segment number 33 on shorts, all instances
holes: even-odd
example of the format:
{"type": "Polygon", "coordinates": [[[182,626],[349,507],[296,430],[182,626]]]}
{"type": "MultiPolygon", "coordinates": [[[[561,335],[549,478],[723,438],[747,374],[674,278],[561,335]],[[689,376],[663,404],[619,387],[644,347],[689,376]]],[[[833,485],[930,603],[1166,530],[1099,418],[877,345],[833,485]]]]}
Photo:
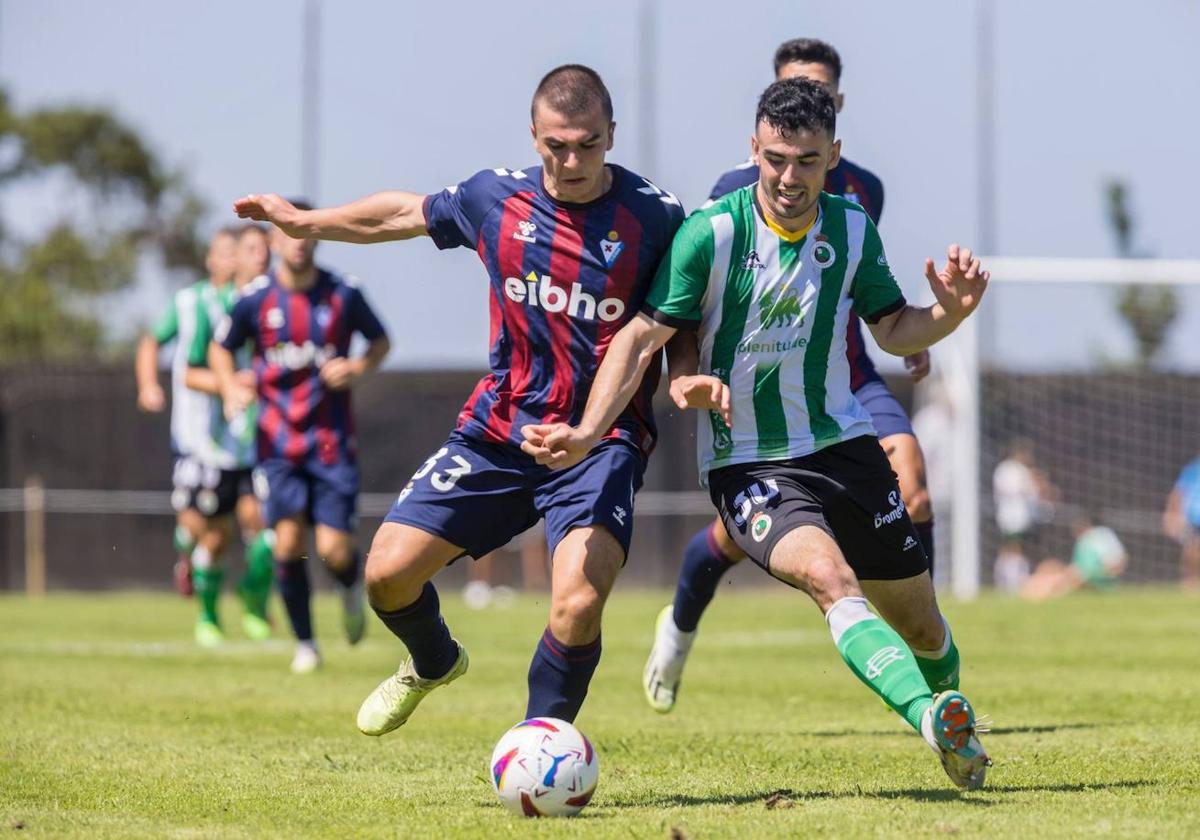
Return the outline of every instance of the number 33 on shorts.
{"type": "Polygon", "coordinates": [[[429,458],[414,474],[397,499],[397,504],[401,503],[414,490],[416,483],[428,477],[432,487],[439,492],[448,492],[455,486],[460,478],[472,471],[472,464],[459,454],[449,455],[449,447],[442,447],[429,458]]]}

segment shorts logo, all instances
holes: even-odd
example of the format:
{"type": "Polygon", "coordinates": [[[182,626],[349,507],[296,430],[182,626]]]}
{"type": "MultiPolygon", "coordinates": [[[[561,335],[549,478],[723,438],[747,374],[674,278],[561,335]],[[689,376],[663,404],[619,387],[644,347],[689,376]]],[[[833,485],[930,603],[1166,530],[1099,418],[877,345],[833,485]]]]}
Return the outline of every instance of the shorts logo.
{"type": "Polygon", "coordinates": [[[814,245],[812,251],[812,260],[819,268],[824,269],[828,268],[833,265],[837,258],[837,252],[829,242],[818,235],[817,240],[814,245]]]}
{"type": "MultiPolygon", "coordinates": [[[[734,516],[735,523],[739,529],[745,527],[752,511],[755,506],[764,506],[781,495],[777,483],[774,479],[764,479],[753,483],[745,490],[739,493],[733,500],[734,516]]],[[[766,527],[769,529],[770,522],[769,517],[766,527]]]]}
{"type": "Polygon", "coordinates": [[[626,509],[620,505],[614,507],[612,515],[619,525],[624,526],[627,513],[626,509]]]}
{"type": "Polygon", "coordinates": [[[902,548],[902,551],[908,551],[917,546],[917,542],[911,535],[906,537],[905,541],[902,548]]]}
{"type": "Polygon", "coordinates": [[[885,513],[876,513],[874,519],[874,526],[876,530],[886,525],[899,521],[903,517],[905,510],[903,500],[901,499],[898,491],[894,490],[889,492],[887,499],[890,509],[885,513]]]}
{"type": "Polygon", "coordinates": [[[766,537],[771,529],[772,521],[771,517],[764,512],[757,512],[751,521],[750,527],[751,535],[755,542],[762,542],[766,537]]]}
{"type": "Polygon", "coordinates": [[[512,234],[513,239],[529,243],[536,243],[536,237],[532,235],[537,228],[536,224],[522,219],[518,224],[519,231],[512,234]]]}
{"type": "Polygon", "coordinates": [[[197,508],[202,515],[210,517],[216,513],[219,504],[217,495],[212,489],[201,489],[196,496],[196,502],[197,508]]]}
{"type": "Polygon", "coordinates": [[[905,659],[900,650],[894,646],[889,646],[879,650],[866,662],[865,673],[867,678],[873,680],[882,674],[889,665],[905,659]]]}

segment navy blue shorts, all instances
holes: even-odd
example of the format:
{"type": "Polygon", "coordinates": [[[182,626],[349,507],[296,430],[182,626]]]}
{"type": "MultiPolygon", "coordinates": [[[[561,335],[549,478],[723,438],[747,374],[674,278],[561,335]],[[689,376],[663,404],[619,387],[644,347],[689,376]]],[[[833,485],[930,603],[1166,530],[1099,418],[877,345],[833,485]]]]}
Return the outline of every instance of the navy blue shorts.
{"type": "Polygon", "coordinates": [[[547,542],[551,553],[567,533],[575,528],[599,524],[611,532],[627,555],[631,538],[634,494],[642,485],[645,464],[642,456],[632,445],[620,440],[605,440],[582,461],[568,470],[555,472],[537,464],[515,446],[485,442],[456,432],[415,472],[384,520],[408,525],[442,538],[476,559],[500,547],[544,518],[547,542]]]}
{"type": "Polygon", "coordinates": [[[263,505],[263,514],[268,527],[272,527],[283,518],[300,516],[315,524],[325,525],[341,531],[352,532],[356,529],[356,504],[359,487],[359,470],[357,464],[340,462],[332,465],[313,459],[298,465],[283,459],[270,459],[259,463],[254,472],[255,491],[263,505]]]}
{"type": "Polygon", "coordinates": [[[915,436],[911,422],[903,407],[882,380],[870,380],[853,393],[855,397],[871,417],[875,429],[880,440],[896,434],[905,434],[915,436]]]}

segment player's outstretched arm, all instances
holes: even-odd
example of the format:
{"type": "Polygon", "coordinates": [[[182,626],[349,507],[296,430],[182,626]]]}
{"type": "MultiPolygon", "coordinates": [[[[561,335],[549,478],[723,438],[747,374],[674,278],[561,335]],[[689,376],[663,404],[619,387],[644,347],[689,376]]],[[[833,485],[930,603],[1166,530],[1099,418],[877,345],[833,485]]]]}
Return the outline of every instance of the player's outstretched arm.
{"type": "Polygon", "coordinates": [[[423,205],[426,197],[402,191],[386,191],[373,194],[341,206],[303,211],[276,194],[251,194],[234,202],[234,210],[240,218],[271,222],[292,238],[305,238],[365,244],[409,239],[427,234],[423,205]]]}
{"type": "Polygon", "coordinates": [[[926,349],[948,335],[977,308],[984,293],[990,276],[970,250],[952,244],[947,250],[947,261],[941,270],[936,270],[932,259],[926,259],[925,275],[937,302],[929,307],[906,306],[869,326],[876,341],[884,351],[899,356],[910,355],[926,349]]]}
{"type": "Polygon", "coordinates": [[[537,462],[555,469],[564,469],[580,462],[597,443],[632,399],[651,361],[677,330],[640,312],[614,336],[594,379],[580,424],[574,428],[564,423],[527,425],[521,428],[525,439],[521,449],[534,457],[537,462]]]}

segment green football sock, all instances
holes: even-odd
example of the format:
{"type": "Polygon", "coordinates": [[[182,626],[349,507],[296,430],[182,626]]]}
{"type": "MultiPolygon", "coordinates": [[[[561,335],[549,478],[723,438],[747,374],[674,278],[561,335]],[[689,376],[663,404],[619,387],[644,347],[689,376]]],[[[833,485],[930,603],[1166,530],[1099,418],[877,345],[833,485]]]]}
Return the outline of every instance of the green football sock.
{"type": "Polygon", "coordinates": [[[932,703],[932,694],[909,649],[896,631],[868,610],[864,598],[855,597],[842,599],[835,603],[826,616],[839,651],[847,664],[857,677],[920,732],[921,716],[932,703]]]}
{"type": "Polygon", "coordinates": [[[197,546],[192,554],[193,563],[192,578],[196,598],[200,605],[200,620],[218,624],[217,607],[224,573],[222,568],[215,564],[209,551],[203,546],[197,546]]]}
{"type": "Polygon", "coordinates": [[[940,650],[928,651],[913,650],[913,654],[929,688],[934,694],[959,688],[960,657],[949,627],[943,619],[945,630],[945,640],[940,650]]]}
{"type": "Polygon", "coordinates": [[[195,540],[189,532],[182,525],[176,525],[173,536],[173,541],[175,550],[178,554],[185,555],[190,555],[194,549],[196,544],[195,540]]]}
{"type": "Polygon", "coordinates": [[[238,588],[247,611],[261,618],[265,618],[267,605],[274,574],[273,543],[273,532],[264,529],[245,547],[245,571],[238,588]]]}

